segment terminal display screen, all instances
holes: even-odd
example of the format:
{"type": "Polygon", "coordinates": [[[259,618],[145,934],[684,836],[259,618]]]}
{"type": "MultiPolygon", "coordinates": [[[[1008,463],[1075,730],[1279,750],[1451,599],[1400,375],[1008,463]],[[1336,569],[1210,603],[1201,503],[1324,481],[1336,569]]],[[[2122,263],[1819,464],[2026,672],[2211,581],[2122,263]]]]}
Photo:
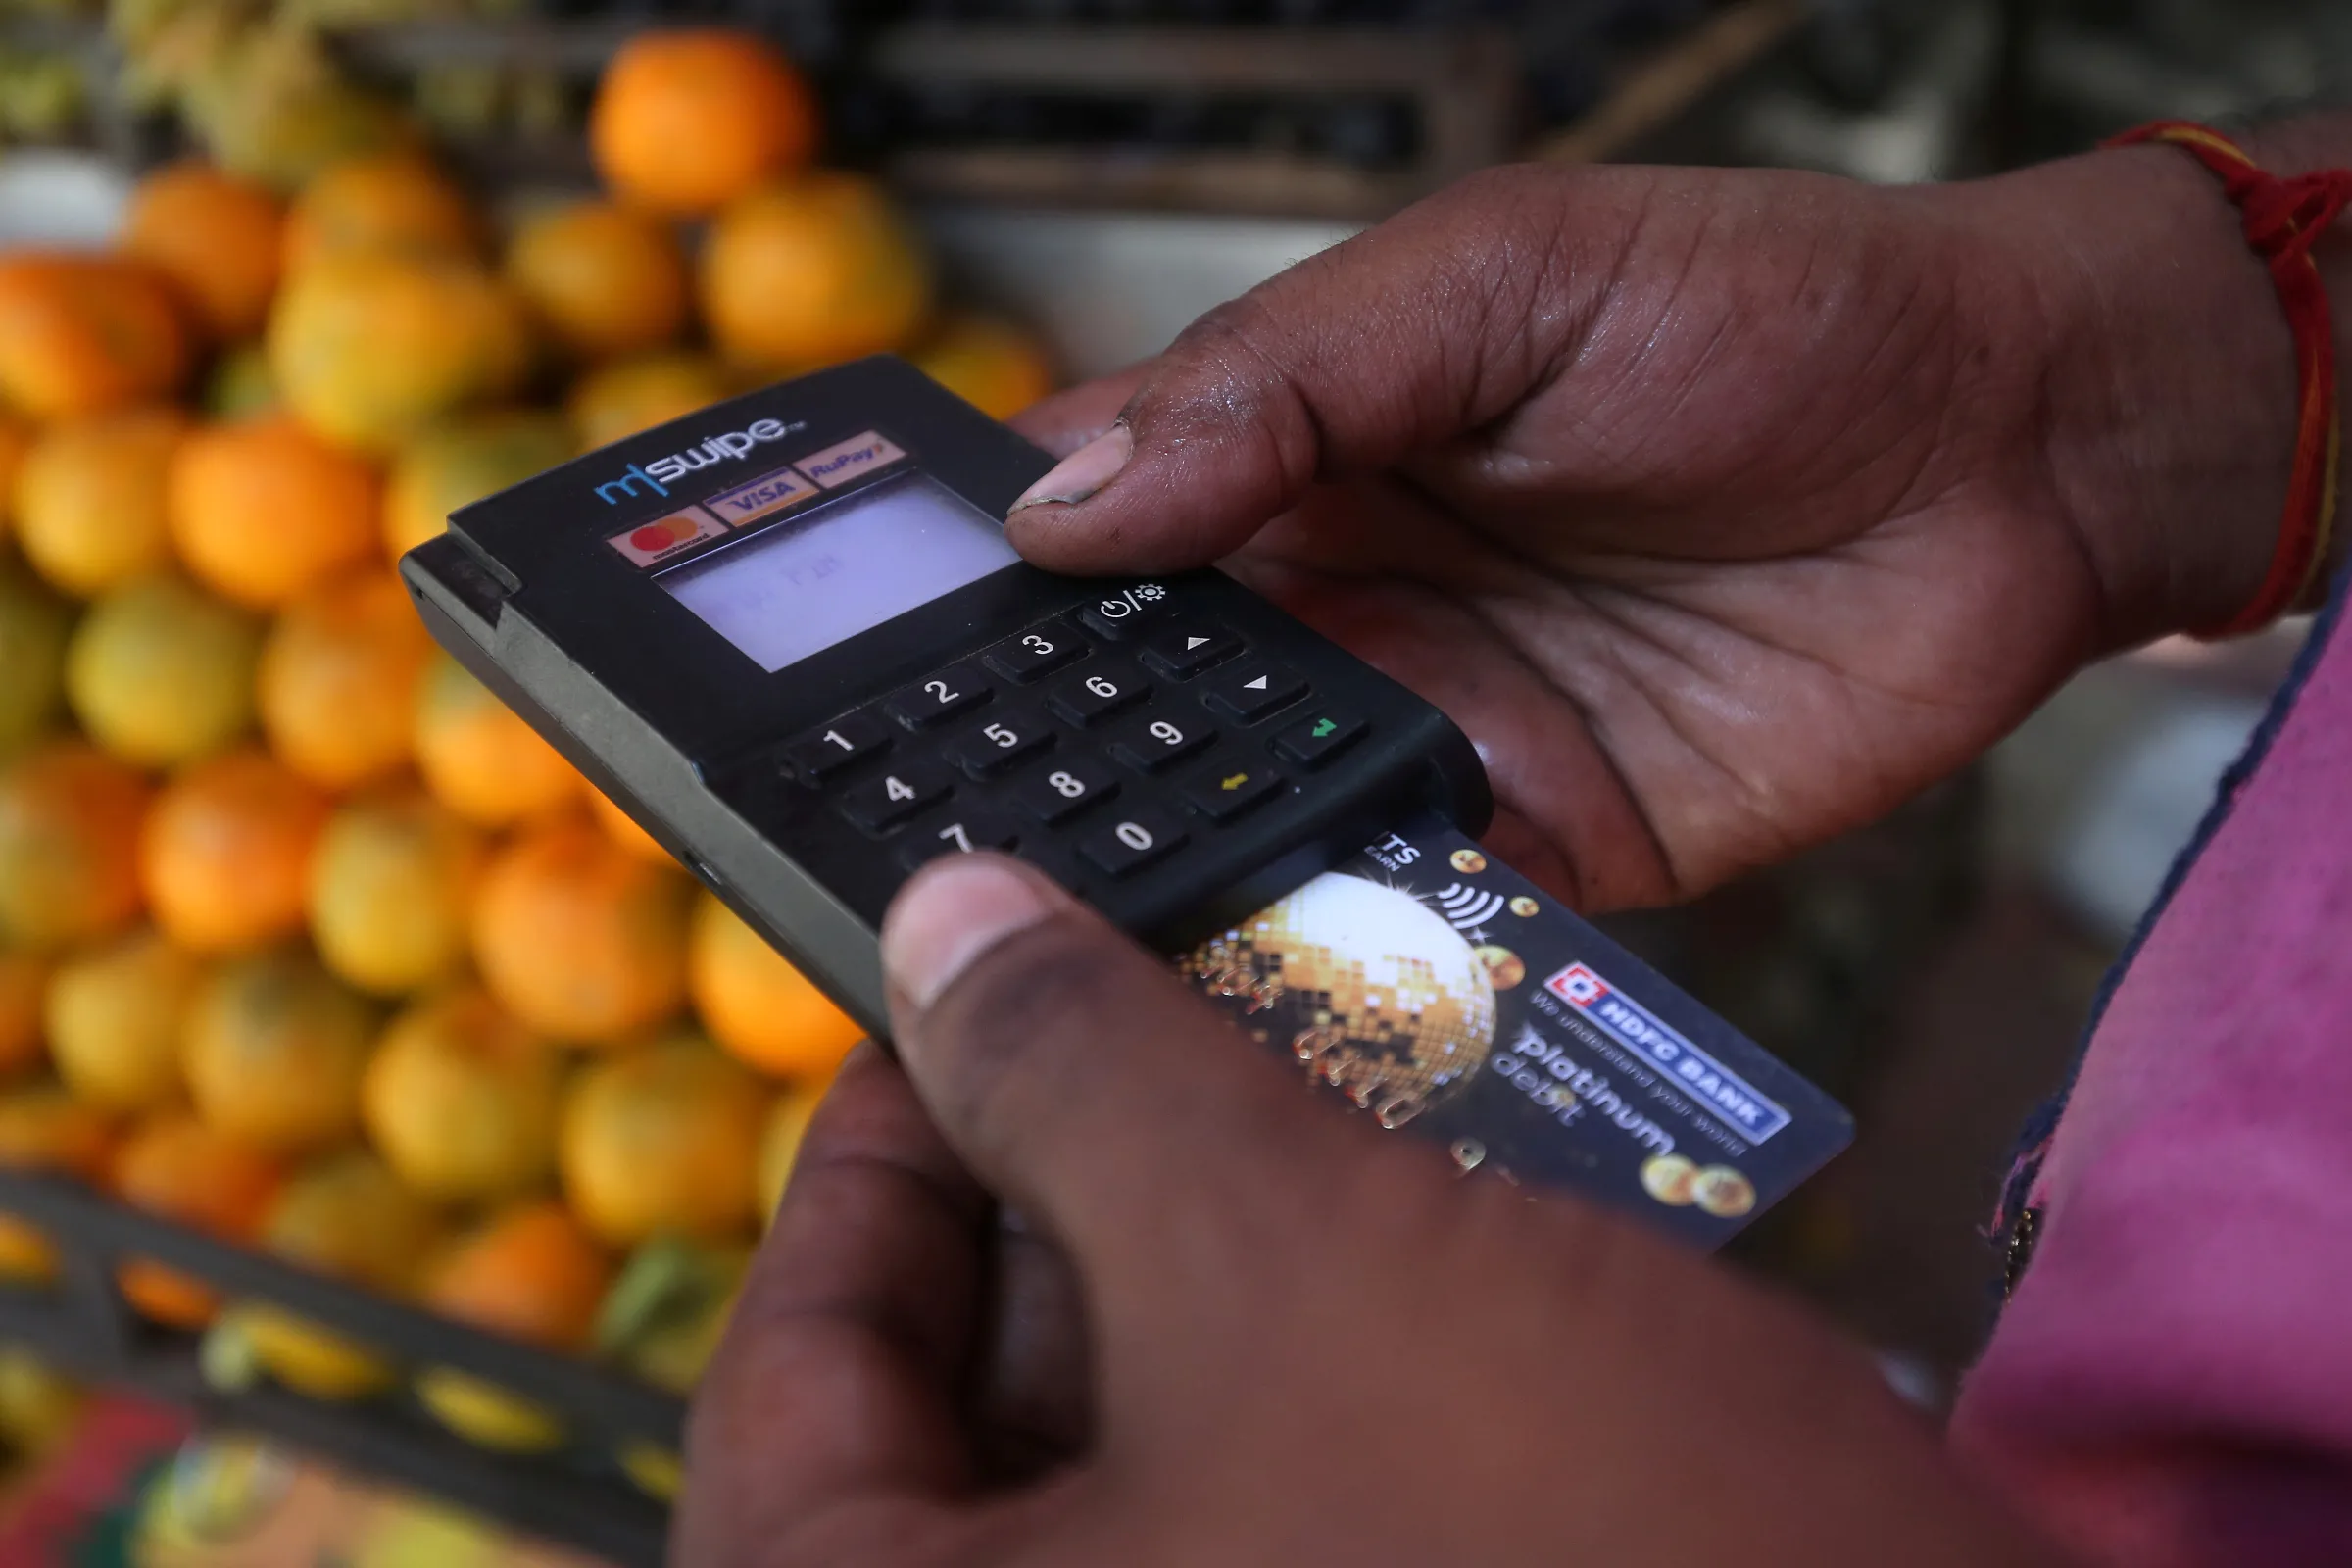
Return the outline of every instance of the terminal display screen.
{"type": "Polygon", "coordinates": [[[910,473],[858,492],[657,576],[662,586],[767,672],[783,668],[973,582],[1018,561],[998,523],[930,476],[910,473]]]}

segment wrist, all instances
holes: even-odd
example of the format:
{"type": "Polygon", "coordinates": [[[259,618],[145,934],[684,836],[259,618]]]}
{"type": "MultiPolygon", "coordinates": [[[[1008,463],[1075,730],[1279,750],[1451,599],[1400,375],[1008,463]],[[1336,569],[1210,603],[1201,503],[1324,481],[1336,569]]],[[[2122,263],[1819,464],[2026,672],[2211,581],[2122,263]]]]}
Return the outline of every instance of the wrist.
{"type": "MultiPolygon", "coordinates": [[[[2277,547],[2295,446],[2297,388],[2293,340],[2269,269],[2244,240],[2238,213],[2210,172],[2177,149],[2154,146],[2103,151],[1967,187],[1984,234],[2027,282],[2039,354],[2041,438],[2048,482],[2101,587],[2099,642],[2108,649],[2229,620],[2256,595],[2277,547]]],[[[2339,336],[2352,292],[2342,240],[2323,241],[2323,267],[2337,300],[2339,336]]],[[[2259,137],[2248,145],[2271,168],[2275,147],[2259,137]]]]}

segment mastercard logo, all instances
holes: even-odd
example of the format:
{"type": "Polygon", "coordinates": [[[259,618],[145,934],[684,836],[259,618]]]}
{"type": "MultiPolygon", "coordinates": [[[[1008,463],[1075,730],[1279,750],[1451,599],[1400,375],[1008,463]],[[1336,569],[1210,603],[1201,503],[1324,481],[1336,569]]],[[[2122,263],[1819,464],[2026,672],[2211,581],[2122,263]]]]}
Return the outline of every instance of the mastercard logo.
{"type": "Polygon", "coordinates": [[[650,554],[662,551],[697,538],[702,530],[692,518],[679,515],[642,526],[629,534],[629,543],[638,551],[650,554]]]}
{"type": "Polygon", "coordinates": [[[690,507],[610,537],[608,543],[634,563],[641,565],[653,564],[699,540],[722,536],[724,529],[713,516],[700,507],[690,507]]]}

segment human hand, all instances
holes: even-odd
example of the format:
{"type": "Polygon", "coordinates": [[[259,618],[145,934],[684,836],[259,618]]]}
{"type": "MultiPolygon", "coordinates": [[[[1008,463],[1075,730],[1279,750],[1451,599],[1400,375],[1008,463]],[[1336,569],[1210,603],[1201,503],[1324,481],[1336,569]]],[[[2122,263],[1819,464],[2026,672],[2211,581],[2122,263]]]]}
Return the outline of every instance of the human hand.
{"type": "Polygon", "coordinates": [[[1736,1562],[1759,1568],[2023,1568],[2051,1560],[1949,1471],[1928,1427],[1895,1401],[1863,1358],[1787,1303],[1672,1246],[1576,1202],[1457,1176],[1442,1152],[1333,1113],[1155,961],[1032,870],[981,854],[938,863],[902,895],[883,936],[902,1068],[871,1049],[847,1066],[808,1134],[787,1195],[697,1400],[671,1560],[697,1568],[1216,1564],[1220,1568],[1347,1563],[1603,1568],[1736,1562]],[[1054,1268],[989,1276],[989,1193],[1003,1194],[1065,1258],[1084,1363],[1024,1327],[1024,1299],[1054,1268]],[[991,1461],[1007,1381],[1072,1396],[1078,1451],[1044,1473],[1004,1484],[991,1461]]]}
{"type": "Polygon", "coordinates": [[[1507,169],[1471,179],[1211,314],[1140,373],[1054,399],[1016,422],[1061,453],[1124,420],[1049,478],[1007,532],[1040,564],[1076,572],[1163,570],[1216,561],[1446,710],[1482,748],[1502,808],[1489,847],[1589,909],[1679,898],[1873,817],[1983,752],[2084,661],[2160,633],[2221,621],[2251,598],[2272,549],[2293,443],[2293,359],[2271,285],[2205,172],[2170,149],[2103,153],[1973,185],[1896,191],[1789,172],[1507,169]]]}

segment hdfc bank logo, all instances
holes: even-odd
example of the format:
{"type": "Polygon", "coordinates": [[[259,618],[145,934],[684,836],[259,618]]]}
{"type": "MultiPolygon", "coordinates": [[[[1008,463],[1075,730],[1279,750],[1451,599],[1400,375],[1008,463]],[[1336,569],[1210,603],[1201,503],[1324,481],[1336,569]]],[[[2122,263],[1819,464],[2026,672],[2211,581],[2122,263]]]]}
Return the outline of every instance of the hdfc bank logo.
{"type": "Polygon", "coordinates": [[[1558,972],[1546,980],[1546,988],[1579,1008],[1589,1008],[1609,993],[1610,988],[1604,980],[1584,964],[1578,962],[1558,972]]]}

